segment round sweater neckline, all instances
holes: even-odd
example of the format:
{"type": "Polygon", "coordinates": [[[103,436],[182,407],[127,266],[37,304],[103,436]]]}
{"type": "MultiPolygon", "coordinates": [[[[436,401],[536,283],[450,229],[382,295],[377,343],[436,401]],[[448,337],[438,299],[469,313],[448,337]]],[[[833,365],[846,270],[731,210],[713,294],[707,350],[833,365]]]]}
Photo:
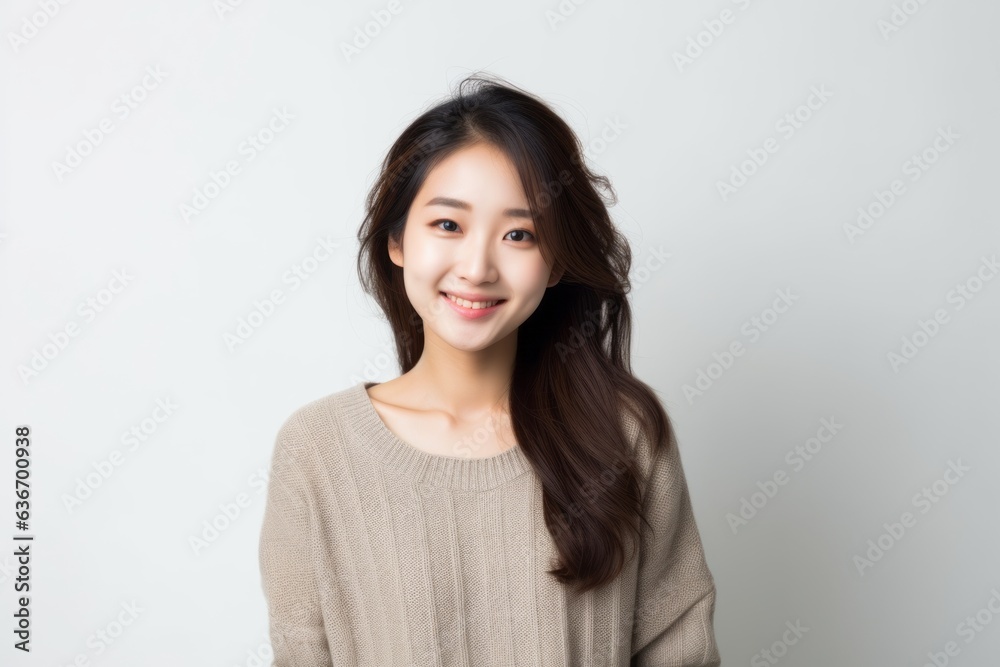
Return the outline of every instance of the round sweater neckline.
{"type": "Polygon", "coordinates": [[[380,383],[363,381],[356,384],[344,393],[342,407],[349,424],[355,425],[355,430],[364,448],[394,471],[407,476],[421,484],[460,490],[482,490],[496,487],[522,475],[532,468],[519,444],[498,454],[488,457],[453,457],[433,454],[417,448],[401,439],[390,430],[376,410],[366,389],[380,383]]]}

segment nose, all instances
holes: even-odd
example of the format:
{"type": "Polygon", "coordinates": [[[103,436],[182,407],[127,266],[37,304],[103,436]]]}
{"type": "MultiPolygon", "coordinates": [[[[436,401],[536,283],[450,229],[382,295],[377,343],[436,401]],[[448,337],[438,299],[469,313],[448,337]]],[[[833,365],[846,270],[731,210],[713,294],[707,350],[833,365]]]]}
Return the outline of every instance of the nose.
{"type": "Polygon", "coordinates": [[[455,271],[457,276],[471,283],[476,284],[492,282],[496,280],[498,271],[496,264],[492,245],[489,238],[483,237],[483,235],[469,234],[460,245],[455,262],[455,271]]]}

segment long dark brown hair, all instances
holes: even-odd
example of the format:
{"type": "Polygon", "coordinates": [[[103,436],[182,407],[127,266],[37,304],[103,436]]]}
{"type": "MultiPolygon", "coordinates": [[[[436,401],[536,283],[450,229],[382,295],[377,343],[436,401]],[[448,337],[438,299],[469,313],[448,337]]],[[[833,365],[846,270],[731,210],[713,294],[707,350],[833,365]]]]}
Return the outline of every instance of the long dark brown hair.
{"type": "Polygon", "coordinates": [[[401,242],[408,211],[427,174],[440,161],[457,150],[483,141],[503,151],[516,167],[533,216],[539,249],[551,267],[565,269],[561,281],[547,290],[537,309],[517,330],[516,360],[509,387],[510,413],[516,440],[544,486],[544,519],[560,556],[548,573],[582,593],[612,581],[627,563],[626,536],[639,537],[636,518],[642,518],[642,473],[621,416],[628,409],[655,449],[671,446],[674,434],[671,422],[653,390],[632,374],[630,362],[631,312],[627,297],[632,254],[625,237],[615,228],[607,207],[617,200],[608,178],[591,172],[584,161],[581,142],[566,123],[539,98],[493,75],[474,74],[461,81],[451,97],[424,112],[406,127],[386,155],[366,202],[366,216],[359,232],[358,274],[362,286],[382,308],[392,329],[401,370],[405,374],[416,364],[424,345],[422,321],[407,298],[401,268],[392,263],[387,251],[389,237],[401,242]]]}

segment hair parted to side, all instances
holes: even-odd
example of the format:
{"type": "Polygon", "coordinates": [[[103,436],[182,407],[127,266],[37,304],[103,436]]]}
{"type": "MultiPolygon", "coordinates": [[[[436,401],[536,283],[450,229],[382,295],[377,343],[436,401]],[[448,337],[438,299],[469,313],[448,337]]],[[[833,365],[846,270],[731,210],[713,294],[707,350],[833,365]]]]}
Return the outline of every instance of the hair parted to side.
{"type": "Polygon", "coordinates": [[[631,312],[627,297],[632,254],[625,237],[615,228],[607,207],[617,200],[608,178],[590,172],[583,157],[582,144],[565,121],[537,97],[493,75],[474,74],[462,80],[451,97],[422,113],[403,131],[388,152],[366,201],[366,215],[358,234],[360,245],[357,270],[361,284],[383,310],[392,329],[401,370],[406,374],[420,357],[424,342],[422,321],[406,297],[402,269],[391,262],[387,249],[390,236],[400,243],[409,209],[429,170],[456,150],[484,141],[502,150],[516,167],[533,216],[539,249],[550,266],[565,269],[561,282],[548,289],[536,310],[518,329],[516,360],[509,390],[511,418],[516,440],[543,484],[545,521],[560,557],[548,573],[582,593],[612,581],[627,563],[626,547],[639,537],[637,517],[648,524],[642,513],[642,474],[621,418],[628,410],[655,450],[674,445],[673,426],[652,388],[634,376],[630,366],[631,312]]]}

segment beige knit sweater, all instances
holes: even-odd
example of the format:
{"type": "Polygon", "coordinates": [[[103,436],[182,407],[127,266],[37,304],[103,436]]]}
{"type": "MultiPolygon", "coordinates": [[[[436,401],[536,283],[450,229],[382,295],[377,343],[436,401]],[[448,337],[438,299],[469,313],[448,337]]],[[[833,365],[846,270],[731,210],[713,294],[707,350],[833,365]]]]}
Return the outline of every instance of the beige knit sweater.
{"type": "MultiPolygon", "coordinates": [[[[642,550],[613,582],[583,595],[574,594],[545,573],[558,553],[543,521],[541,484],[518,445],[488,459],[433,456],[400,440],[381,420],[365,390],[371,383],[360,383],[300,407],[284,423],[277,434],[259,546],[261,581],[267,603],[275,667],[494,667],[544,667],[719,666],[720,662],[713,626],[716,591],[692,512],[690,497],[676,445],[655,459],[643,507],[656,535],[642,523],[642,550]]],[[[639,443],[637,423],[625,416],[630,442],[639,443]]],[[[643,437],[638,460],[649,471],[648,445],[643,437]]]]}

